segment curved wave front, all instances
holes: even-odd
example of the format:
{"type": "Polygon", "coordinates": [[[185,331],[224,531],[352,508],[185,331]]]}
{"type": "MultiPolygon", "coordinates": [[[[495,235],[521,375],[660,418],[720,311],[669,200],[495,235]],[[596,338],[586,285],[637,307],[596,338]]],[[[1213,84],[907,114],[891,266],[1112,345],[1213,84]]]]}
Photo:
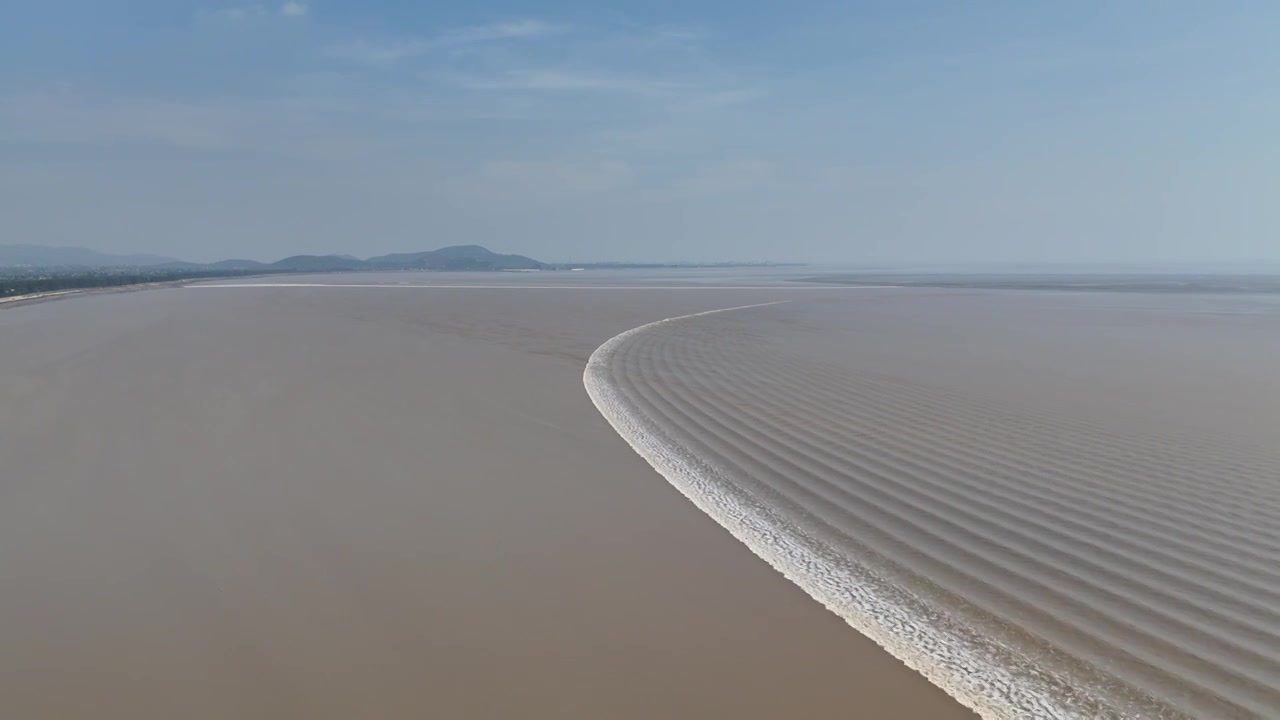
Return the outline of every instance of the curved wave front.
{"type": "MultiPolygon", "coordinates": [[[[1164,473],[1165,482],[1190,494],[1197,477],[1220,471],[1209,460],[1184,464],[1185,487],[1174,468],[1181,458],[1167,458],[1140,443],[1072,426],[1038,428],[1039,419],[1013,418],[929,397],[917,387],[877,387],[833,368],[795,367],[777,343],[753,333],[752,319],[770,302],[671,318],[623,332],[596,349],[584,370],[584,385],[597,408],[631,447],[692,502],[778,571],[852,626],[965,705],[987,718],[1259,716],[1274,705],[1274,648],[1266,649],[1276,611],[1265,604],[1272,590],[1263,546],[1240,542],[1236,557],[1224,556],[1231,517],[1216,518],[1194,497],[1133,496],[1125,474],[1164,473]],[[1099,457],[1067,465],[1055,455],[1093,447],[1099,457]],[[1140,511],[1154,518],[1146,527],[1120,525],[1140,511]],[[1181,537],[1164,519],[1192,518],[1181,537]],[[1032,448],[1019,456],[1019,430],[1032,448]],[[1120,459],[1109,469],[1103,449],[1120,459]]],[[[1244,492],[1259,474],[1240,475],[1244,492]]]]}
{"type": "Polygon", "coordinates": [[[612,363],[615,356],[627,352],[638,336],[668,324],[702,316],[778,304],[766,303],[721,309],[666,319],[625,331],[601,345],[590,357],[584,372],[584,385],[595,406],[627,443],[676,489],[752,551],[819,602],[917,672],[980,715],[994,718],[1039,717],[1052,718],[1087,717],[1068,706],[1054,701],[1051,690],[1025,678],[1018,680],[966,634],[953,631],[933,613],[907,598],[865,568],[855,566],[803,532],[775,511],[724,479],[717,470],[676,443],[662,426],[627,398],[613,379],[612,363]]]}

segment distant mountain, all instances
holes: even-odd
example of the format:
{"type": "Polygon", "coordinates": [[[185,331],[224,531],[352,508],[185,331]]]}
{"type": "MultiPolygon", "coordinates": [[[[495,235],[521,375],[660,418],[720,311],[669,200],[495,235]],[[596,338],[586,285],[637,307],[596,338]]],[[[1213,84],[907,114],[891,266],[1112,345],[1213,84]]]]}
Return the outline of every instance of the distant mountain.
{"type": "Polygon", "coordinates": [[[544,268],[543,264],[526,256],[495,253],[479,245],[462,245],[415,253],[399,253],[369,258],[366,262],[375,269],[407,269],[449,271],[476,271],[531,270],[544,268]]]}
{"type": "Polygon", "coordinates": [[[203,266],[212,269],[232,269],[255,270],[268,268],[268,264],[252,260],[236,259],[230,259],[212,263],[203,266]]]}
{"type": "Polygon", "coordinates": [[[366,261],[337,255],[326,255],[322,256],[310,255],[296,255],[279,260],[266,266],[267,269],[306,272],[325,272],[368,269],[369,265],[366,261]]]}
{"type": "Polygon", "coordinates": [[[145,254],[111,254],[78,247],[50,247],[34,245],[15,244],[13,245],[0,245],[0,267],[104,267],[127,266],[150,266],[180,262],[174,258],[145,254]]]}
{"type": "Polygon", "coordinates": [[[378,269],[422,269],[426,258],[430,255],[432,251],[422,251],[411,253],[397,253],[369,258],[367,262],[378,269]]]}
{"type": "Polygon", "coordinates": [[[125,266],[144,266],[171,271],[213,271],[228,270],[272,272],[324,272],[370,270],[488,271],[543,269],[546,265],[526,256],[496,253],[478,245],[452,246],[430,251],[389,254],[364,260],[348,255],[296,255],[270,263],[239,259],[232,259],[211,263],[193,263],[153,255],[113,255],[80,248],[52,248],[28,245],[0,245],[0,267],[59,268],[103,268],[125,266]]]}

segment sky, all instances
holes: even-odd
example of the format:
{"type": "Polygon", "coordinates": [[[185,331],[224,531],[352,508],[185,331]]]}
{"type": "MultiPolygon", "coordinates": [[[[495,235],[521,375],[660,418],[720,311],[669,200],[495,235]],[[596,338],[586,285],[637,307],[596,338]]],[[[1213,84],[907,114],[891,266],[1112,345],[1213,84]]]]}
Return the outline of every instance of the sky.
{"type": "Polygon", "coordinates": [[[297,253],[373,255],[473,243],[549,261],[791,261],[854,264],[952,262],[1280,262],[1280,4],[1272,2],[789,2],[428,2],[309,0],[10,0],[0,7],[0,241],[164,254],[202,262],[231,257],[270,260],[297,253]]]}

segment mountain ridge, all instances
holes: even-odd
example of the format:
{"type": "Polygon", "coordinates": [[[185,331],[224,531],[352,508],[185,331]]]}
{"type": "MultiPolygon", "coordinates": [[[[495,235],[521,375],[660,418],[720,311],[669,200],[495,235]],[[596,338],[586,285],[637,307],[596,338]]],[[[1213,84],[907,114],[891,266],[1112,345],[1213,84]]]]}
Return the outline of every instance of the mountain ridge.
{"type": "Polygon", "coordinates": [[[459,245],[418,252],[395,253],[362,259],[348,255],[294,255],[269,263],[240,259],[231,259],[208,263],[194,263],[157,255],[103,253],[82,248],[52,247],[33,245],[0,245],[0,267],[21,268],[89,268],[142,267],[179,270],[225,269],[306,272],[326,272],[350,270],[413,270],[458,271],[534,270],[546,268],[546,264],[522,255],[497,253],[479,245],[459,245]]]}
{"type": "Polygon", "coordinates": [[[0,267],[74,267],[147,266],[181,262],[175,258],[149,254],[125,254],[105,253],[81,247],[57,246],[48,246],[29,244],[0,244],[0,267]]]}

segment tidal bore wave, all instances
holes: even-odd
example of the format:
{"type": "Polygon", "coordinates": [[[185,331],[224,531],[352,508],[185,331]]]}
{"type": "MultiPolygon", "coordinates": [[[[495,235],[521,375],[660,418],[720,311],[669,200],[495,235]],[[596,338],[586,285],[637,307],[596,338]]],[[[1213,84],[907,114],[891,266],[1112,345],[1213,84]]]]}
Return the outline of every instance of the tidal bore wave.
{"type": "Polygon", "coordinates": [[[928,388],[816,362],[805,364],[762,337],[749,319],[786,309],[765,303],[672,318],[623,332],[595,350],[584,371],[584,384],[597,408],[632,448],[693,503],[795,584],[910,667],[986,718],[1266,717],[1280,705],[1280,529],[1275,524],[1274,468],[1201,447],[1183,451],[1053,418],[1017,416],[928,388]]]}

